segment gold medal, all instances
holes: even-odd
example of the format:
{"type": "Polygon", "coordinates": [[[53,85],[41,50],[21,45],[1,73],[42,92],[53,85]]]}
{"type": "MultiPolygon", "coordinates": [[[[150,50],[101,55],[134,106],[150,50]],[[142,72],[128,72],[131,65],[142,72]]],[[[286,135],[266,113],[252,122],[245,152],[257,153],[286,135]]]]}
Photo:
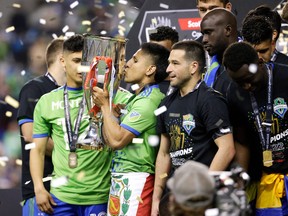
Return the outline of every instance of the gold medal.
{"type": "Polygon", "coordinates": [[[263,152],[263,164],[265,167],[269,167],[273,165],[272,155],[272,151],[270,150],[266,150],[264,151],[263,152]]]}
{"type": "Polygon", "coordinates": [[[77,156],[76,152],[70,152],[69,155],[68,160],[70,161],[68,161],[70,169],[71,168],[76,168],[77,166],[77,156]]]}

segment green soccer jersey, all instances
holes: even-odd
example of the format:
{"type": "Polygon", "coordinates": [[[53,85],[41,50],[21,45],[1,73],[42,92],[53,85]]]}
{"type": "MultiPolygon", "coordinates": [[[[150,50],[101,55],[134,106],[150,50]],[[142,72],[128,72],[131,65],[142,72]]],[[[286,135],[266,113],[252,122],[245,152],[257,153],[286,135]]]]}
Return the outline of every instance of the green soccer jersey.
{"type": "Polygon", "coordinates": [[[155,162],[158,150],[158,147],[154,147],[148,143],[148,139],[150,135],[156,135],[156,117],[154,114],[154,112],[165,95],[160,92],[158,85],[153,85],[145,88],[140,94],[131,96],[131,95],[120,92],[120,96],[117,92],[115,99],[115,104],[120,103],[126,103],[126,113],[121,115],[121,127],[122,127],[136,135],[139,139],[141,143],[130,143],[125,147],[123,149],[114,151],[112,163],[112,172],[122,173],[133,172],[140,172],[155,173],[155,162]]]}
{"type": "MultiPolygon", "coordinates": [[[[70,204],[83,205],[87,205],[107,203],[108,199],[110,183],[110,169],[112,156],[112,152],[107,148],[101,151],[78,149],[76,151],[78,158],[78,164],[76,168],[70,168],[68,164],[69,147],[68,136],[66,132],[65,116],[64,109],[63,92],[64,88],[61,87],[41,97],[35,108],[34,117],[33,137],[37,138],[51,136],[54,142],[54,148],[52,154],[52,159],[54,167],[53,180],[63,177],[68,177],[68,183],[57,187],[52,187],[50,192],[62,201],[70,204]]],[[[74,127],[78,113],[83,93],[82,87],[77,89],[67,87],[68,91],[70,110],[71,122],[74,132],[74,127]]],[[[78,142],[86,138],[89,128],[89,118],[86,107],[80,123],[78,142]]]]}

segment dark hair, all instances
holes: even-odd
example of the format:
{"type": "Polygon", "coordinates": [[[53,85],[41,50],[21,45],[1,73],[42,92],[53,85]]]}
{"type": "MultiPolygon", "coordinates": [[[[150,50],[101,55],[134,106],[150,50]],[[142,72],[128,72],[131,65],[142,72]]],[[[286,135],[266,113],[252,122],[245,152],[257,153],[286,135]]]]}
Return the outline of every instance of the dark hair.
{"type": "Polygon", "coordinates": [[[168,66],[168,59],[170,54],[169,50],[164,47],[160,45],[155,43],[150,42],[148,43],[144,43],[141,45],[141,49],[143,52],[144,53],[150,55],[152,58],[156,67],[156,70],[154,78],[156,83],[162,82],[168,75],[168,73],[166,73],[166,70],[168,66]]]}
{"type": "Polygon", "coordinates": [[[74,52],[79,52],[83,50],[84,41],[84,37],[83,36],[79,34],[76,34],[72,36],[65,40],[63,44],[63,49],[64,53],[65,51],[74,52]]]}
{"type": "Polygon", "coordinates": [[[277,40],[280,34],[281,28],[281,24],[282,20],[281,17],[277,11],[272,10],[269,6],[265,5],[260,5],[262,6],[259,6],[253,10],[250,10],[247,15],[247,16],[251,17],[252,16],[262,16],[270,20],[273,30],[276,30],[277,32],[277,37],[274,39],[277,40]]]}
{"type": "Polygon", "coordinates": [[[46,63],[48,69],[56,60],[56,58],[58,54],[63,52],[63,45],[64,39],[60,38],[59,38],[52,40],[48,45],[46,49],[46,63]]]}
{"type": "Polygon", "coordinates": [[[156,32],[154,32],[150,34],[149,35],[150,40],[159,42],[157,41],[171,40],[172,44],[173,44],[179,41],[179,36],[177,31],[171,27],[167,26],[160,26],[156,28],[156,32]]]}
{"type": "Polygon", "coordinates": [[[199,73],[204,73],[206,64],[205,51],[202,44],[200,42],[194,41],[180,41],[172,46],[172,50],[178,49],[186,51],[185,52],[185,58],[190,61],[191,60],[197,61],[199,65],[199,73]]]}
{"type": "Polygon", "coordinates": [[[254,45],[257,45],[264,41],[268,40],[272,40],[273,30],[271,24],[269,20],[262,16],[246,16],[243,22],[242,31],[242,35],[245,41],[246,41],[254,45]]]}
{"type": "Polygon", "coordinates": [[[228,67],[231,71],[235,71],[239,70],[244,64],[258,63],[258,57],[257,53],[253,47],[249,44],[246,42],[237,42],[232,44],[225,50],[223,58],[223,64],[227,69],[228,67]]]}
{"type": "MultiPolygon", "coordinates": [[[[218,0],[223,3],[224,7],[225,6],[229,3],[231,2],[228,0],[218,0]]],[[[196,0],[196,4],[197,6],[199,2],[203,2],[206,3],[212,0],[196,0]]]]}

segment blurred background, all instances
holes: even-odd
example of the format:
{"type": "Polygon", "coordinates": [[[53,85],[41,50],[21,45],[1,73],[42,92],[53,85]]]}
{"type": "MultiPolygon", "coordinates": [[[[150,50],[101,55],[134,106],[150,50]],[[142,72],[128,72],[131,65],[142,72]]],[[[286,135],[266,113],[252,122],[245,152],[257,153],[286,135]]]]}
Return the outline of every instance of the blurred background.
{"type": "MultiPolygon", "coordinates": [[[[193,39],[194,30],[188,33],[173,24],[173,17],[170,21],[169,17],[182,13],[181,9],[185,9],[186,16],[198,17],[195,0],[164,0],[160,1],[156,0],[81,0],[77,1],[73,0],[19,0],[14,2],[13,0],[0,0],[0,120],[0,189],[19,188],[20,183],[21,157],[21,147],[19,129],[16,120],[18,104],[17,100],[21,87],[29,80],[46,72],[45,57],[45,50],[48,43],[53,39],[61,36],[70,35],[74,33],[84,33],[88,32],[97,35],[116,36],[120,35],[129,39],[127,46],[126,59],[129,59],[139,46],[145,39],[141,41],[141,35],[145,34],[143,27],[147,22],[154,25],[153,27],[160,25],[173,25],[179,32],[181,40],[188,39],[193,39]],[[154,11],[154,16],[147,21],[149,11],[154,11]]],[[[243,1],[231,0],[235,14],[240,22],[248,11],[264,3],[275,9],[281,14],[283,6],[286,1],[257,0],[249,1],[249,4],[243,4],[243,1]]],[[[278,50],[287,54],[288,23],[283,23],[282,31],[277,44],[278,50]]],[[[199,28],[195,30],[197,35],[199,28]]]]}

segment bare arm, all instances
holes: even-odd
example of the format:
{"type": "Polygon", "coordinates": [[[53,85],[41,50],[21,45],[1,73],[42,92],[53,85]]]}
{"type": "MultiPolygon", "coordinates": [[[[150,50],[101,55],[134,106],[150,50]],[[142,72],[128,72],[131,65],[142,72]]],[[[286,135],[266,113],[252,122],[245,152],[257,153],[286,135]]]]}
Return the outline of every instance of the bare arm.
{"type": "MultiPolygon", "coordinates": [[[[32,122],[28,122],[23,124],[22,124],[20,128],[24,139],[26,143],[32,143],[33,141],[32,134],[33,136],[33,124],[32,122]]],[[[53,141],[50,137],[46,146],[45,153],[46,155],[51,157],[54,145],[53,141]]]]}
{"type": "Polygon", "coordinates": [[[161,137],[160,148],[157,156],[155,170],[155,179],[153,196],[152,201],[152,207],[151,216],[157,216],[159,213],[159,204],[167,181],[167,177],[170,171],[171,167],[171,160],[169,152],[170,144],[170,139],[168,135],[162,134],[161,137]]]}
{"type": "Polygon", "coordinates": [[[32,140],[35,144],[35,148],[31,149],[30,154],[30,170],[32,178],[34,185],[34,189],[36,197],[36,201],[38,206],[40,210],[50,214],[53,213],[53,208],[52,210],[51,204],[55,205],[55,204],[50,194],[45,188],[43,183],[44,161],[45,152],[46,146],[48,139],[47,137],[43,138],[36,138],[32,140]]]}
{"type": "Polygon", "coordinates": [[[235,150],[232,132],[219,137],[218,138],[214,140],[215,144],[218,146],[218,150],[211,163],[209,170],[214,171],[222,171],[226,169],[232,160],[235,154],[235,150]]]}
{"type": "Polygon", "coordinates": [[[235,162],[237,163],[243,168],[247,171],[248,171],[249,162],[250,158],[250,152],[249,148],[247,144],[247,136],[244,128],[236,127],[234,129],[234,139],[236,151],[235,158],[235,162]]]}

